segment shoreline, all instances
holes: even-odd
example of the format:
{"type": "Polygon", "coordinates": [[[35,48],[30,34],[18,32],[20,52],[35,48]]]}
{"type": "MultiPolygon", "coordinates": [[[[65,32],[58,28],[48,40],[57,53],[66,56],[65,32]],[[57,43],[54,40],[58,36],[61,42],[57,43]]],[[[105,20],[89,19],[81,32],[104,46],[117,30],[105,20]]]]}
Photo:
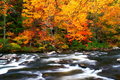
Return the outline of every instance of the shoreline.
{"type": "Polygon", "coordinates": [[[115,47],[111,48],[106,48],[96,49],[84,50],[85,49],[77,50],[65,49],[61,50],[57,49],[59,50],[50,50],[36,51],[24,51],[18,50],[14,51],[16,50],[12,51],[8,50],[9,51],[5,50],[0,50],[0,53],[49,53],[53,51],[55,51],[52,53],[61,53],[59,54],[63,53],[61,54],[67,54],[75,52],[82,52],[86,51],[84,52],[95,51],[101,51],[106,52],[114,50],[120,50],[120,48],[118,47],[115,48],[115,47]]]}

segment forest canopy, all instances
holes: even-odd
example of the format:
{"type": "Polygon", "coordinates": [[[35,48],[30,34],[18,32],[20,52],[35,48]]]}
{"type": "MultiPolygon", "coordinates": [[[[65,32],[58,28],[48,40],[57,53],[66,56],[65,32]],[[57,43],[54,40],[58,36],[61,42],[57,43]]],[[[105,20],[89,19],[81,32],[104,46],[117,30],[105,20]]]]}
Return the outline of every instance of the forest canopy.
{"type": "Polygon", "coordinates": [[[120,0],[1,0],[0,3],[0,50],[7,51],[38,51],[51,50],[55,50],[59,49],[62,50],[66,49],[79,50],[83,49],[85,50],[98,49],[114,47],[120,47],[120,0]]]}

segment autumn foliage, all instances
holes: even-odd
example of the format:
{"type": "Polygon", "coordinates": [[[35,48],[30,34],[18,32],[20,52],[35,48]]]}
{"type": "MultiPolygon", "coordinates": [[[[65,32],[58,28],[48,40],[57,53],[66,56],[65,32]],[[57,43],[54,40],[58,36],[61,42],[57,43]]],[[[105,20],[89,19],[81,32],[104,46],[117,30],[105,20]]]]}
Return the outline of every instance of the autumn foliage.
{"type": "MultiPolygon", "coordinates": [[[[11,43],[12,42],[13,42],[21,46],[26,47],[32,47],[40,49],[46,49],[49,47],[60,49],[68,49],[74,40],[75,41],[76,41],[84,46],[88,47],[88,44],[92,42],[96,41],[99,43],[106,43],[111,46],[116,46],[120,44],[120,38],[117,37],[120,37],[119,32],[120,34],[120,1],[118,0],[19,0],[15,3],[20,3],[19,7],[23,7],[18,9],[21,9],[19,10],[13,7],[17,6],[16,4],[11,1],[6,1],[4,7],[5,5],[5,7],[4,11],[0,10],[0,14],[3,14],[12,16],[11,13],[15,14],[15,11],[9,8],[9,6],[16,10],[19,14],[18,18],[17,19],[19,23],[21,22],[20,26],[23,26],[21,27],[15,26],[17,32],[14,31],[14,29],[10,30],[6,30],[9,31],[6,33],[11,33],[10,37],[13,39],[9,38],[11,43]]],[[[15,21],[9,21],[9,20],[5,22],[7,23],[11,23],[7,26],[9,27],[13,24],[17,24],[16,23],[15,21]]],[[[4,1],[0,1],[0,5],[4,3],[4,1]]]]}

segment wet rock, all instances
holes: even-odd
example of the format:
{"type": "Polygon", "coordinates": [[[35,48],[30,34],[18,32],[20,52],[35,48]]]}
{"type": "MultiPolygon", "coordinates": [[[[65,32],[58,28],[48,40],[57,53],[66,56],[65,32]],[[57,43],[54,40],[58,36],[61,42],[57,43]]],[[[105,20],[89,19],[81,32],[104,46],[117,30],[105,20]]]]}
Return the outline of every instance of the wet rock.
{"type": "Polygon", "coordinates": [[[19,65],[24,65],[30,63],[29,61],[26,61],[22,63],[19,65]]]}
{"type": "Polygon", "coordinates": [[[86,55],[91,54],[91,52],[87,52],[83,51],[83,55],[84,54],[86,55]]]}
{"type": "Polygon", "coordinates": [[[120,49],[119,47],[113,47],[113,49],[120,49]]]}
{"type": "Polygon", "coordinates": [[[52,52],[47,52],[47,54],[52,55],[50,54],[55,54],[57,52],[55,51],[50,51],[52,52]]]}
{"type": "Polygon", "coordinates": [[[17,57],[17,55],[15,54],[8,54],[6,55],[2,55],[4,56],[0,57],[0,59],[11,59],[17,57]]]}
{"type": "Polygon", "coordinates": [[[117,61],[120,62],[120,58],[118,58],[117,61]]]}
{"type": "Polygon", "coordinates": [[[8,55],[3,55],[0,57],[0,61],[1,60],[6,62],[6,64],[10,62],[14,59],[17,61],[19,60],[19,57],[15,54],[6,54],[8,55]]]}
{"type": "Polygon", "coordinates": [[[2,55],[4,54],[0,54],[0,57],[4,56],[2,55]]]}
{"type": "Polygon", "coordinates": [[[91,51],[90,54],[87,54],[91,57],[100,57],[98,56],[109,54],[107,52],[103,52],[95,51],[91,51]]]}
{"type": "Polygon", "coordinates": [[[70,50],[61,50],[56,52],[59,52],[57,53],[69,54],[74,53],[74,51],[70,50]]]}
{"type": "Polygon", "coordinates": [[[94,78],[96,79],[92,79],[95,80],[104,80],[100,78],[94,78]]]}
{"type": "Polygon", "coordinates": [[[59,49],[55,52],[60,53],[64,52],[62,51],[64,50],[59,50],[59,49]]]}
{"type": "Polygon", "coordinates": [[[59,63],[62,64],[72,63],[72,60],[60,60],[59,63]]]}
{"type": "Polygon", "coordinates": [[[83,68],[87,68],[87,65],[85,64],[81,64],[83,63],[79,64],[78,65],[83,68]]]}

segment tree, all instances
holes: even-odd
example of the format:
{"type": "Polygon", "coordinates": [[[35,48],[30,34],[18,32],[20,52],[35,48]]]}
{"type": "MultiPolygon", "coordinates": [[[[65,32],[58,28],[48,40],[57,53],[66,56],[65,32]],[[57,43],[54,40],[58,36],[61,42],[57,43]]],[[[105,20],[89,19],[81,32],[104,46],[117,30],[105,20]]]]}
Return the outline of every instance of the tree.
{"type": "MultiPolygon", "coordinates": [[[[24,0],[25,4],[22,5],[26,8],[23,9],[23,16],[28,17],[28,19],[24,20],[23,23],[25,23],[24,26],[27,26],[32,29],[32,27],[36,27],[39,28],[41,34],[42,33],[48,33],[47,36],[48,38],[48,36],[52,37],[53,40],[50,42],[56,42],[57,40],[60,41],[53,35],[57,35],[58,33],[58,32],[55,27],[57,27],[57,29],[63,29],[65,32],[64,36],[68,36],[63,38],[68,38],[68,41],[78,40],[79,42],[86,41],[86,42],[90,40],[88,39],[91,38],[91,33],[87,26],[87,18],[86,20],[87,14],[86,12],[83,8],[81,11],[81,9],[87,1],[86,0],[84,1],[79,2],[79,0],[69,0],[71,1],[66,0],[62,1],[63,0],[57,1],[59,0],[46,0],[48,1],[42,0],[37,1],[31,0],[24,0]],[[38,4],[40,5],[37,5],[38,4]],[[79,6],[80,5],[82,6],[79,6]]],[[[63,35],[58,35],[61,37],[63,37],[63,35]]],[[[42,39],[44,42],[45,36],[44,39],[42,39]]]]}

